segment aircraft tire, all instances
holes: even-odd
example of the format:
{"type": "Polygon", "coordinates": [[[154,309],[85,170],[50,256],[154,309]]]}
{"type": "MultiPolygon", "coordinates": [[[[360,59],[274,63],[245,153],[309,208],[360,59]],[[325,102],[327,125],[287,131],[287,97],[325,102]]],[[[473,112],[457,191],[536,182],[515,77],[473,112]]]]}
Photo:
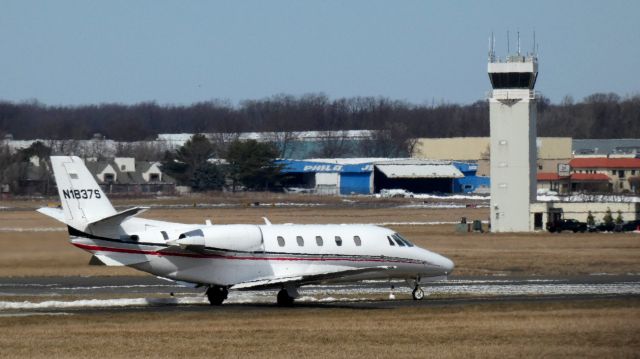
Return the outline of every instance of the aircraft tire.
{"type": "Polygon", "coordinates": [[[289,295],[286,289],[282,289],[278,292],[277,297],[277,302],[278,306],[289,307],[287,306],[292,306],[294,301],[294,298],[290,296],[289,295]]]}
{"type": "Polygon", "coordinates": [[[221,305],[228,296],[228,291],[227,289],[223,287],[213,286],[208,289],[206,293],[207,296],[211,306],[217,306],[221,305]]]}
{"type": "Polygon", "coordinates": [[[422,300],[424,297],[424,291],[421,287],[417,286],[416,286],[412,293],[412,296],[414,300],[422,300]]]}

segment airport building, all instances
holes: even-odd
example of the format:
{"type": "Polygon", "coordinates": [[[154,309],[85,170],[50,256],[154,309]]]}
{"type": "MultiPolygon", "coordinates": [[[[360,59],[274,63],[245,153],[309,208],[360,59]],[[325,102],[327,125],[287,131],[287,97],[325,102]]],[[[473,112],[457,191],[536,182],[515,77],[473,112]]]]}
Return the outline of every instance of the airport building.
{"type": "Polygon", "coordinates": [[[414,193],[457,193],[488,192],[489,179],[476,175],[477,165],[472,163],[410,159],[362,158],[353,158],[349,159],[338,159],[278,160],[286,177],[285,187],[305,192],[311,192],[321,194],[374,194],[386,189],[402,189],[414,193]]]}
{"type": "MultiPolygon", "coordinates": [[[[421,138],[417,139],[413,157],[416,158],[426,158],[440,160],[471,162],[478,164],[477,174],[480,176],[490,176],[490,137],[455,137],[453,138],[421,138]]],[[[543,172],[552,172],[556,171],[558,164],[568,164],[572,157],[572,138],[568,137],[537,137],[536,142],[537,159],[536,162],[537,170],[543,172]]]]}

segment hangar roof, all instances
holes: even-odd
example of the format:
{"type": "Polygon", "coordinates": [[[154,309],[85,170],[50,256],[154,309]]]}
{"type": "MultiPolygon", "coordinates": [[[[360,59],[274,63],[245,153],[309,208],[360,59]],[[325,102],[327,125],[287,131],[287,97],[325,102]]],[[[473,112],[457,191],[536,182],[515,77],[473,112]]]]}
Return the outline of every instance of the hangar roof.
{"type": "Polygon", "coordinates": [[[379,170],[389,178],[461,178],[465,176],[452,164],[376,164],[376,168],[379,170]]]}

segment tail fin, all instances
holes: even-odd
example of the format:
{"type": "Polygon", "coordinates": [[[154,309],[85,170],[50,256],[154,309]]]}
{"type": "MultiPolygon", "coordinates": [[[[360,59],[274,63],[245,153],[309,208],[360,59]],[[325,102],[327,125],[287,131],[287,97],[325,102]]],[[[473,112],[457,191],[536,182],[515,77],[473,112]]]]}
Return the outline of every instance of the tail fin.
{"type": "Polygon", "coordinates": [[[81,230],[87,227],[91,223],[118,214],[83,162],[79,157],[73,156],[52,156],[51,161],[52,167],[57,185],[65,220],[68,225],[81,230]]]}

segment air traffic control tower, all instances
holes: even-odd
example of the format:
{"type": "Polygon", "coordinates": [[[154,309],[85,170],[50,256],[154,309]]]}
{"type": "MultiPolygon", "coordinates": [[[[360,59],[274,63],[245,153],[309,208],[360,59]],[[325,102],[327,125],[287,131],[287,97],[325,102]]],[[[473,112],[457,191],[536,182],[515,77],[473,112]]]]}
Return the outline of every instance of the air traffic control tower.
{"type": "Polygon", "coordinates": [[[538,71],[537,57],[535,54],[521,55],[519,49],[517,53],[502,59],[496,57],[493,48],[493,38],[489,51],[488,72],[492,87],[489,98],[490,108],[490,161],[491,181],[490,220],[492,232],[526,232],[533,231],[530,215],[531,203],[536,201],[536,162],[537,158],[536,137],[536,97],[534,89],[538,71]]]}

